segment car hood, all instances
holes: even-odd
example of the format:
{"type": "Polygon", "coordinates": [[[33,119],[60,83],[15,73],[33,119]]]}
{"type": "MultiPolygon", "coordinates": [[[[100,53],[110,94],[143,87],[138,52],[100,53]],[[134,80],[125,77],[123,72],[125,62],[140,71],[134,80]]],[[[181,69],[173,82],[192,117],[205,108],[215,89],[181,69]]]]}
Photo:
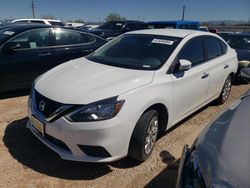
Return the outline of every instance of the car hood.
{"type": "Polygon", "coordinates": [[[236,49],[237,56],[239,61],[245,60],[250,61],[250,50],[246,49],[236,49]]]}
{"type": "Polygon", "coordinates": [[[250,90],[242,100],[235,103],[234,107],[232,107],[220,116],[216,121],[206,128],[203,131],[195,143],[197,158],[199,165],[205,181],[208,187],[228,187],[226,188],[235,187],[250,187],[250,149],[249,145],[250,141],[250,109],[250,90]]]}
{"type": "Polygon", "coordinates": [[[60,65],[52,69],[43,75],[36,81],[35,88],[39,93],[55,101],[67,104],[85,104],[110,97],[117,96],[132,90],[143,86],[148,84],[152,82],[154,74],[154,71],[145,71],[128,69],[110,66],[97,63],[90,61],[85,58],[80,58],[60,65]]]}

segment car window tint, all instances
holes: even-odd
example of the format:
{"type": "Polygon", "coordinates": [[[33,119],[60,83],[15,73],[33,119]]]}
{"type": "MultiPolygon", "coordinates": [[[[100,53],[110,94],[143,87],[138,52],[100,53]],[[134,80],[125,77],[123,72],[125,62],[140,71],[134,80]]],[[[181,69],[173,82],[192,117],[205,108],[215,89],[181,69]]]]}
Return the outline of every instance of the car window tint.
{"type": "Polygon", "coordinates": [[[95,38],[93,36],[83,33],[82,32],[83,42],[84,43],[94,42],[95,40],[95,38]]]}
{"type": "Polygon", "coordinates": [[[31,20],[31,23],[35,23],[44,24],[46,23],[44,21],[36,20],[31,20]]]}
{"type": "Polygon", "coordinates": [[[221,46],[219,39],[218,39],[214,37],[209,37],[211,36],[205,38],[205,42],[207,53],[207,58],[210,59],[217,57],[221,55],[222,55],[222,51],[221,46]]]}
{"type": "Polygon", "coordinates": [[[16,37],[11,41],[11,43],[18,44],[21,46],[17,49],[25,49],[34,48],[45,47],[49,46],[49,29],[44,29],[42,30],[35,30],[23,33],[16,37]]]}
{"type": "Polygon", "coordinates": [[[188,60],[192,62],[192,66],[199,64],[205,61],[204,51],[203,46],[202,40],[199,36],[198,38],[191,39],[184,47],[181,51],[178,57],[180,59],[184,59],[188,60]]]}
{"type": "Polygon", "coordinates": [[[228,47],[226,43],[221,40],[220,41],[222,49],[222,53],[225,54],[226,54],[227,50],[228,47]]]}
{"type": "Polygon", "coordinates": [[[85,38],[87,37],[83,37],[83,35],[79,32],[72,31],[68,30],[64,30],[58,29],[54,31],[56,32],[55,33],[56,45],[69,45],[80,44],[85,43],[85,38]]]}

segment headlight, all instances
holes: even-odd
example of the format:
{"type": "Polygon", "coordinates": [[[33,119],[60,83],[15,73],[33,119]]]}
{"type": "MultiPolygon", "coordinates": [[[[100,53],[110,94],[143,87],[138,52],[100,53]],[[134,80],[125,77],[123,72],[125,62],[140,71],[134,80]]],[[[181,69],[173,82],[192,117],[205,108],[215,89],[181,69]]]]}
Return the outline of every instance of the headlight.
{"type": "Polygon", "coordinates": [[[242,67],[246,68],[250,66],[250,61],[246,60],[242,60],[238,62],[240,67],[242,67]]]}
{"type": "Polygon", "coordinates": [[[71,121],[72,122],[80,122],[97,121],[109,119],[114,117],[118,114],[122,107],[125,101],[123,100],[121,100],[117,101],[117,97],[112,97],[114,98],[111,98],[100,101],[86,105],[65,116],[67,120],[71,121]]]}

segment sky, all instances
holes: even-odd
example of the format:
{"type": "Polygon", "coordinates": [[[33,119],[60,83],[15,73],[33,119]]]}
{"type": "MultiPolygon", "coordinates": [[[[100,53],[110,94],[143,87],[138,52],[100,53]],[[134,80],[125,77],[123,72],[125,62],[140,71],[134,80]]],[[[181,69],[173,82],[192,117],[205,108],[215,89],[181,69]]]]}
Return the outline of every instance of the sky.
{"type": "MultiPolygon", "coordinates": [[[[250,0],[34,0],[36,8],[35,11],[36,18],[40,18],[44,15],[51,15],[64,21],[79,19],[86,21],[103,21],[109,13],[116,13],[131,20],[157,21],[158,20],[177,20],[181,19],[183,5],[186,5],[185,18],[187,20],[209,21],[214,20],[233,20],[240,21],[238,20],[248,21],[250,18],[250,0]]],[[[32,17],[31,0],[0,0],[0,19],[8,19],[27,18],[32,17]]]]}

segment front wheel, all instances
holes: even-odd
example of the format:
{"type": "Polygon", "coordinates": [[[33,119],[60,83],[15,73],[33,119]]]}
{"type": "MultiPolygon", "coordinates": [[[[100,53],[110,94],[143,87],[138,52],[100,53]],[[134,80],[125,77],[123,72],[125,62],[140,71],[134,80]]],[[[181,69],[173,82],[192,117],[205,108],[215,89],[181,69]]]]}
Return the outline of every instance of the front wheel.
{"type": "Polygon", "coordinates": [[[141,162],[146,160],[150,155],[151,154],[155,144],[157,138],[159,126],[158,128],[158,112],[155,110],[151,110],[146,112],[140,117],[140,118],[137,123],[133,132],[130,143],[129,151],[128,155],[133,158],[141,162]]]}
{"type": "Polygon", "coordinates": [[[225,102],[229,97],[231,91],[232,83],[232,76],[228,76],[225,82],[222,90],[220,95],[218,99],[216,100],[217,104],[221,104],[225,103],[225,102]]]}

